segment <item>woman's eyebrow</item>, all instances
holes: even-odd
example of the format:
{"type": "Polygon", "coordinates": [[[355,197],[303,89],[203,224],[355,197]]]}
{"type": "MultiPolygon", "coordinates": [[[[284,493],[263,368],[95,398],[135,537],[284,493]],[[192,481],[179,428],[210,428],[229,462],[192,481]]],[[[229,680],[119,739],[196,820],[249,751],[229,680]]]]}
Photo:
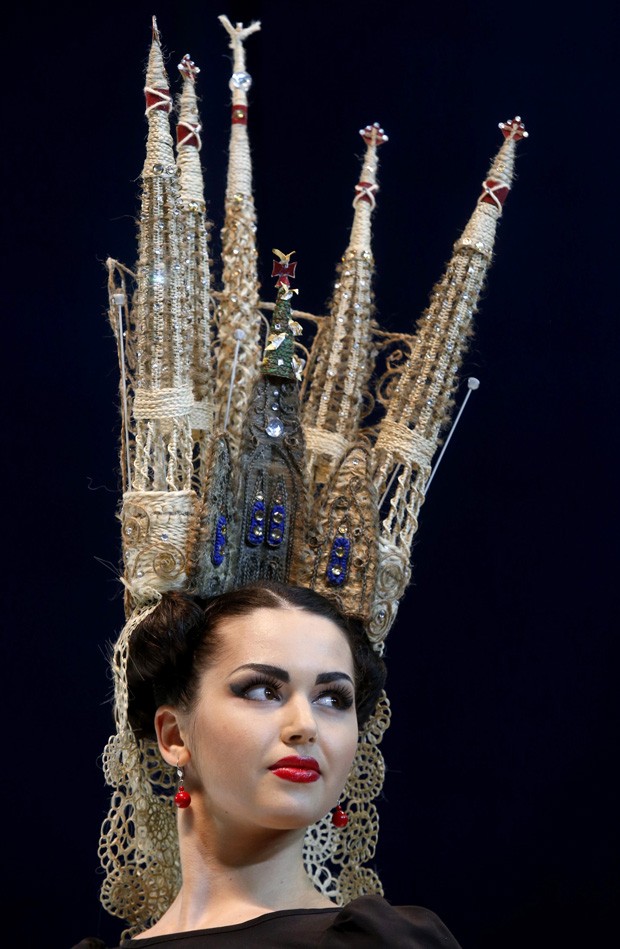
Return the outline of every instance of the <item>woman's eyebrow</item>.
{"type": "MultiPolygon", "coordinates": [[[[250,670],[277,678],[280,681],[288,683],[290,680],[290,675],[286,670],[269,664],[255,663],[248,663],[238,667],[230,674],[232,675],[243,670],[250,670]]],[[[345,679],[354,687],[354,682],[348,674],[338,671],[331,671],[318,674],[314,684],[323,684],[345,679]]]]}
{"type": "Polygon", "coordinates": [[[246,669],[272,676],[284,682],[290,682],[290,677],[288,672],[282,668],[267,664],[253,663],[249,663],[237,667],[231,674],[231,675],[241,670],[246,669]]]}
{"type": "Polygon", "coordinates": [[[344,679],[350,682],[351,685],[354,685],[353,681],[349,675],[343,672],[333,671],[335,672],[327,672],[317,675],[316,680],[316,684],[322,684],[344,679]]]}

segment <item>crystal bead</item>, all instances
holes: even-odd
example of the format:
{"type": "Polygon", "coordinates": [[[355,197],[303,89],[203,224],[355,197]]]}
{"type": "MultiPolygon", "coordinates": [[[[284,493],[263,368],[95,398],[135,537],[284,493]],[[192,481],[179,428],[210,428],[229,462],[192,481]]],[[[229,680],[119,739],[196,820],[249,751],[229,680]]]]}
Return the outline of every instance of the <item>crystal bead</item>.
{"type": "Polygon", "coordinates": [[[282,422],[279,418],[275,417],[271,417],[268,421],[265,430],[267,434],[271,437],[276,438],[281,436],[284,431],[284,427],[282,422]]]}
{"type": "Polygon", "coordinates": [[[234,72],[229,81],[229,87],[231,90],[240,89],[247,92],[250,88],[252,84],[252,77],[246,72],[234,72]]]}

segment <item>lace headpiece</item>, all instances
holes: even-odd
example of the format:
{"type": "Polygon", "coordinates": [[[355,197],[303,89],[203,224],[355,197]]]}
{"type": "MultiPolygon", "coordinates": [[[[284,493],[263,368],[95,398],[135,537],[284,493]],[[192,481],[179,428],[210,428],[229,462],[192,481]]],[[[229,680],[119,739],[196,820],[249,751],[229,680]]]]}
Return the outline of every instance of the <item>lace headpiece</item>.
{"type": "MultiPolygon", "coordinates": [[[[113,652],[116,730],[102,755],[106,780],[114,788],[110,811],[101,831],[100,855],[105,874],[101,902],[136,932],[152,924],[168,908],[181,882],[172,792],[175,772],[164,765],[153,742],[136,739],[128,723],[127,658],[132,631],[168,590],[184,590],[207,597],[262,578],[307,586],[334,599],[343,612],[363,618],[373,647],[380,653],[410,576],[410,550],[440,434],[449,419],[460,364],[492,253],[496,226],[512,180],[516,142],[527,134],[519,118],[500,124],[504,140],[483,183],[482,193],[414,335],[383,332],[373,319],[371,222],[376,203],[378,151],[388,137],[376,122],[360,130],[366,148],[359,181],[354,187],[351,238],[340,263],[329,313],[319,318],[293,309],[294,254],[274,250],[275,303],[260,302],[257,272],[256,229],[247,123],[250,76],[246,71],[244,41],[260,24],[244,28],[221,17],[233,51],[231,139],[222,246],[221,290],[212,290],[200,156],[201,128],[194,89],[199,70],[187,55],[181,61],[182,89],[177,108],[176,153],[169,124],[173,104],[155,22],[145,87],[148,139],[144,166],[137,273],[109,259],[110,317],[118,345],[122,420],[121,459],[123,494],[121,515],[127,621],[113,652]]],[[[379,743],[390,719],[385,695],[359,737],[358,749],[343,797],[350,820],[337,832],[327,817],[308,829],[303,852],[307,870],[317,888],[338,902],[383,890],[375,871],[365,865],[373,859],[379,828],[375,800],[385,777],[379,743]]]]}

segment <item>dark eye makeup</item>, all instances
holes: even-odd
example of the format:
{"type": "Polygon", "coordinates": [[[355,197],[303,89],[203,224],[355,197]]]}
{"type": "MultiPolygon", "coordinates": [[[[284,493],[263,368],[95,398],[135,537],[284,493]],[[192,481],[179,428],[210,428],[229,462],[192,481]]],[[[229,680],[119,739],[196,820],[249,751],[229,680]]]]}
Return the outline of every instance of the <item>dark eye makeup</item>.
{"type": "Polygon", "coordinates": [[[257,675],[246,680],[230,683],[230,689],[237,697],[247,698],[251,691],[260,687],[264,688],[265,693],[270,692],[274,694],[274,698],[282,687],[282,683],[276,679],[267,675],[257,675]]]}
{"type": "MultiPolygon", "coordinates": [[[[277,679],[268,675],[262,674],[254,676],[248,680],[230,683],[230,689],[235,696],[254,701],[273,701],[279,698],[283,683],[277,679]],[[250,692],[261,688],[265,694],[260,698],[251,698],[250,692]]],[[[335,684],[320,692],[313,700],[315,703],[342,710],[346,710],[352,707],[354,700],[352,689],[345,685],[335,684]],[[325,699],[329,700],[327,702],[321,701],[325,699]]]]}

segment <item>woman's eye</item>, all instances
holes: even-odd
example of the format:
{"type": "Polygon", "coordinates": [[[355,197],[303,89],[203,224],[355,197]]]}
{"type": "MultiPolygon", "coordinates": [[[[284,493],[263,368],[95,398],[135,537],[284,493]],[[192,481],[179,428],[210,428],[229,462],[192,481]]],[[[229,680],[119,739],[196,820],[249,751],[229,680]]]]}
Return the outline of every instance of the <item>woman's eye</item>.
{"type": "Polygon", "coordinates": [[[277,690],[272,686],[264,684],[255,684],[244,690],[244,697],[254,701],[272,701],[278,698],[277,690]]]}
{"type": "Polygon", "coordinates": [[[353,699],[351,695],[338,691],[331,691],[320,694],[315,701],[318,704],[333,708],[346,710],[351,707],[353,703],[353,699]]]}

